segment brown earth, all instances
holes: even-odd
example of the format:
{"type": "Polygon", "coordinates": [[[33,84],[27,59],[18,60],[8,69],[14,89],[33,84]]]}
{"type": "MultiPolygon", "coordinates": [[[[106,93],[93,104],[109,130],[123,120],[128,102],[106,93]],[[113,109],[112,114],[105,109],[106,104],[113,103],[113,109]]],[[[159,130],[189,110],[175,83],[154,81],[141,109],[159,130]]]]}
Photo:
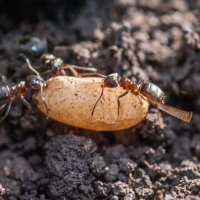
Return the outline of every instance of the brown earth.
{"type": "MultiPolygon", "coordinates": [[[[4,0],[0,0],[0,72],[7,77],[9,85],[13,85],[25,79],[27,75],[31,74],[22,61],[17,58],[22,48],[22,39],[34,36],[47,39],[48,45],[48,51],[60,57],[67,63],[83,66],[93,66],[103,73],[107,74],[115,72],[129,78],[136,74],[156,84],[164,90],[169,98],[167,104],[195,112],[190,124],[186,124],[170,116],[158,112],[152,108],[144,121],[137,126],[130,129],[118,132],[93,132],[67,126],[51,120],[47,120],[34,106],[31,112],[18,100],[15,101],[7,118],[0,126],[0,199],[18,200],[55,199],[110,199],[114,200],[153,199],[200,199],[200,72],[199,64],[200,60],[200,1],[174,0],[156,0],[152,1],[144,0],[115,0],[44,1],[20,0],[13,3],[4,0]],[[161,128],[164,122],[165,128],[161,128]]],[[[30,58],[33,65],[38,66],[41,61],[36,54],[30,58]]],[[[27,98],[33,104],[28,91],[27,98]]]]}

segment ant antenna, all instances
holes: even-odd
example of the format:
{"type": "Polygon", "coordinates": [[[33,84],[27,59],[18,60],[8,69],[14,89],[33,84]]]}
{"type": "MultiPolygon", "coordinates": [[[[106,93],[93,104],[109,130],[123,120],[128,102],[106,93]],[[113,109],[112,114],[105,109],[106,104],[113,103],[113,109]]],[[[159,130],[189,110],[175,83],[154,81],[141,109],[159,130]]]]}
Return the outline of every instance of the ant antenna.
{"type": "Polygon", "coordinates": [[[49,117],[49,113],[47,105],[43,94],[43,86],[44,85],[40,84],[40,92],[42,100],[45,106],[46,114],[48,120],[49,117]]]}
{"type": "Polygon", "coordinates": [[[32,71],[37,75],[40,75],[38,71],[31,65],[29,58],[27,58],[22,52],[21,54],[20,52],[19,57],[22,57],[25,61],[27,64],[28,68],[32,71]]]}
{"type": "Polygon", "coordinates": [[[94,106],[92,110],[92,116],[93,116],[96,106],[99,101],[103,95],[104,89],[104,85],[103,85],[100,97],[99,97],[94,106]]]}

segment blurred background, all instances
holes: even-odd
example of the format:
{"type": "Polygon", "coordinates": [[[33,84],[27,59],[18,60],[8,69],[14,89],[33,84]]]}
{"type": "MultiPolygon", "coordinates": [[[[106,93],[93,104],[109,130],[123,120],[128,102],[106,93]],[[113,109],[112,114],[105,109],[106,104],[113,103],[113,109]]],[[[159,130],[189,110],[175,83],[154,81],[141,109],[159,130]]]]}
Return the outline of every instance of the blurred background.
{"type": "Polygon", "coordinates": [[[141,123],[130,129],[118,132],[106,132],[106,133],[83,130],[56,122],[47,118],[37,110],[32,93],[27,92],[26,98],[32,104],[32,111],[28,110],[18,99],[15,100],[7,118],[0,125],[0,199],[110,199],[114,200],[151,199],[200,199],[200,193],[200,97],[200,28],[200,1],[196,0],[97,0],[87,0],[65,1],[53,0],[45,1],[19,0],[15,2],[0,0],[0,74],[6,76],[9,86],[15,85],[32,73],[18,57],[19,53],[24,52],[38,71],[42,71],[41,55],[45,52],[51,53],[63,59],[65,63],[89,67],[95,67],[101,72],[105,74],[116,72],[125,77],[132,78],[138,76],[157,85],[165,91],[168,105],[195,112],[189,125],[184,123],[151,107],[147,116],[141,123]],[[30,40],[34,37],[39,39],[41,50],[37,53],[30,51],[30,40]]]}

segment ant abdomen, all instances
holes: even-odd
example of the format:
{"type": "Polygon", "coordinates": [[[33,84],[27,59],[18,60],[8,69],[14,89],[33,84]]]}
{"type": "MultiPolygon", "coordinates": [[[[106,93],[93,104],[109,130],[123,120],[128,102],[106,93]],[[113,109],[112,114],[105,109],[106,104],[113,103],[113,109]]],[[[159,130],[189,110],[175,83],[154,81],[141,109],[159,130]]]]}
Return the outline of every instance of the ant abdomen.
{"type": "Polygon", "coordinates": [[[48,47],[47,40],[45,38],[33,37],[25,37],[20,41],[19,42],[19,51],[25,53],[26,55],[30,55],[32,57],[37,57],[41,55],[46,52],[48,47]]]}
{"type": "Polygon", "coordinates": [[[143,83],[141,86],[141,93],[146,97],[152,101],[156,101],[156,102],[158,101],[163,104],[165,103],[165,98],[166,98],[165,94],[159,87],[152,83],[143,83]]]}
{"type": "Polygon", "coordinates": [[[9,87],[5,85],[6,86],[1,86],[0,89],[0,101],[4,100],[9,96],[10,92],[10,88],[9,87]]]}

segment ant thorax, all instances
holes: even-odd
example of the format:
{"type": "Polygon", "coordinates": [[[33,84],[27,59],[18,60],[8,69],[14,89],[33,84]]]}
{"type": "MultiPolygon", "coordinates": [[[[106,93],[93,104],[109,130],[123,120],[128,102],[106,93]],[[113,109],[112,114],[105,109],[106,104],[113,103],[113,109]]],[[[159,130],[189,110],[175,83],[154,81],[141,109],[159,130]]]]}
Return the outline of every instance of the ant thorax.
{"type": "Polygon", "coordinates": [[[156,85],[152,83],[143,83],[141,86],[140,93],[141,91],[141,94],[148,98],[148,100],[155,102],[158,102],[164,104],[165,102],[165,97],[166,97],[163,91],[156,85]]]}
{"type": "Polygon", "coordinates": [[[26,85],[25,81],[22,81],[17,84],[18,85],[13,86],[11,90],[13,92],[11,92],[13,97],[17,96],[15,95],[24,96],[25,94],[26,89],[26,85]]]}

